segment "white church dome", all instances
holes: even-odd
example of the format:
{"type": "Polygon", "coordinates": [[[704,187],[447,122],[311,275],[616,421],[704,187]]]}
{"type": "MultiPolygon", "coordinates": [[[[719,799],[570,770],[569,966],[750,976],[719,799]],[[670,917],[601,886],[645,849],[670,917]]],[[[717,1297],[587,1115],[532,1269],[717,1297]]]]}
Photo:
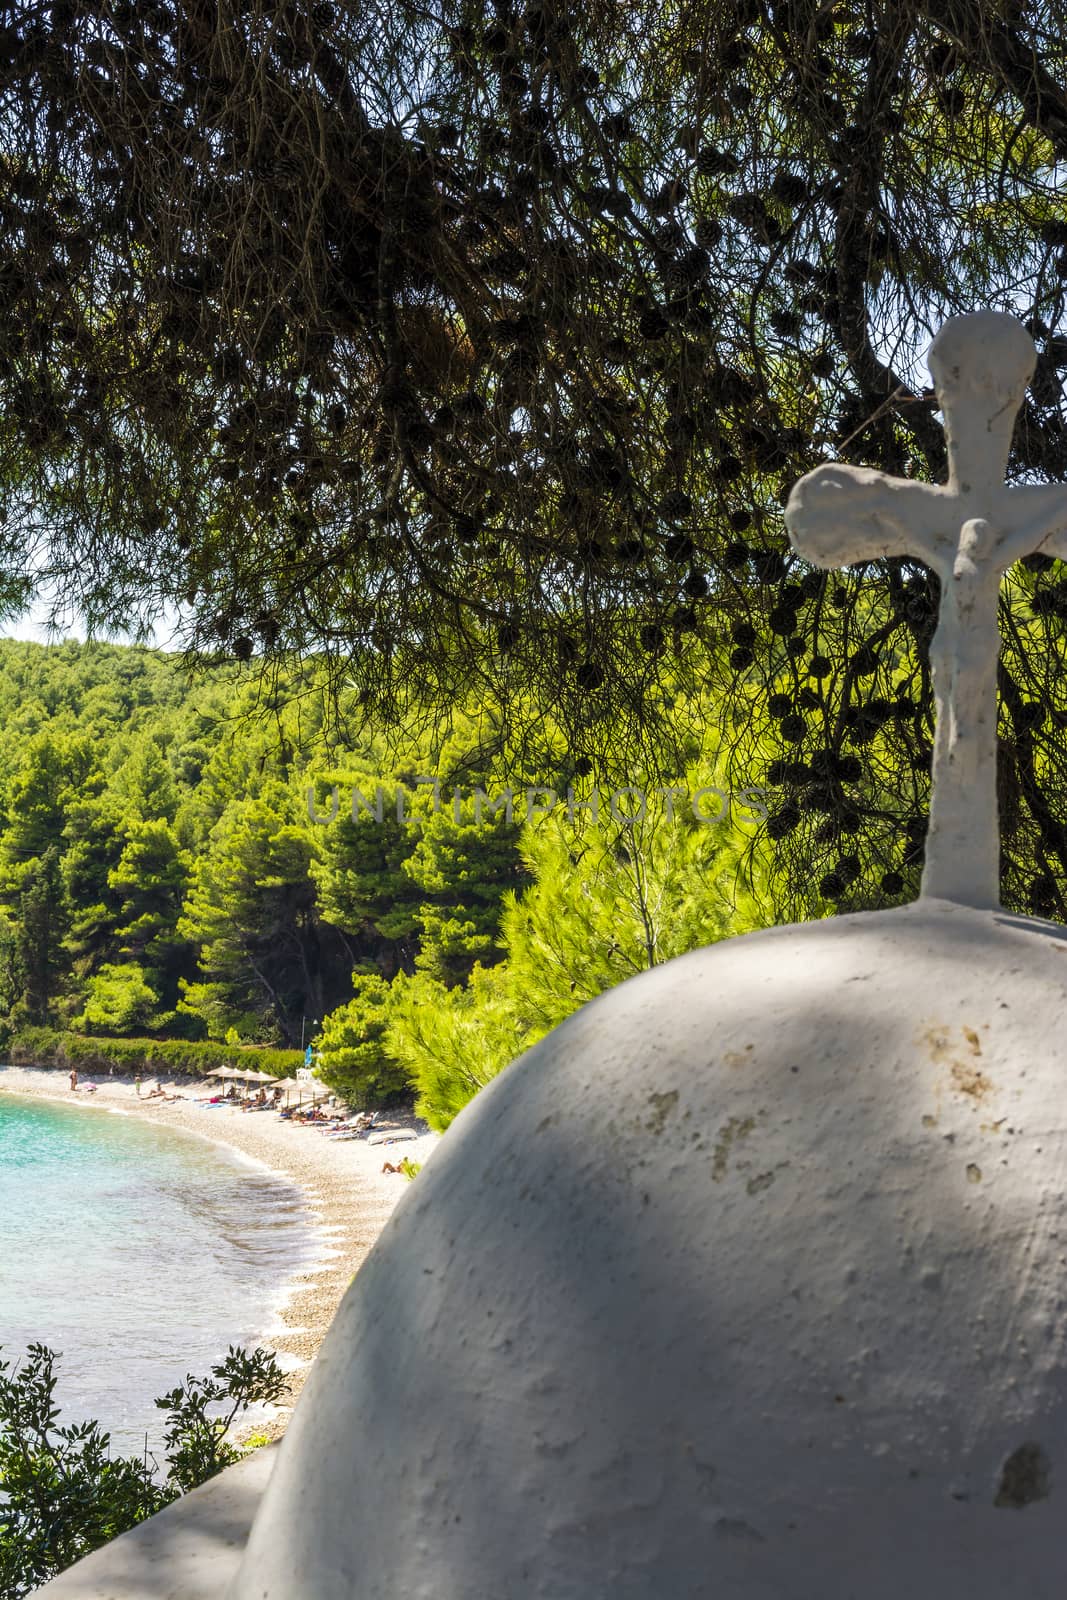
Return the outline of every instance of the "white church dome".
{"type": "Polygon", "coordinates": [[[1067,1009],[1067,935],[1056,927],[931,901],[920,907],[768,931],[697,952],[628,982],[574,1016],[477,1097],[405,1198],[349,1293],[310,1376],[255,1526],[233,1600],[834,1600],[1062,1598],[1067,1566],[1062,1495],[1067,1492],[1067,1095],[1061,1028],[1067,1009]]]}

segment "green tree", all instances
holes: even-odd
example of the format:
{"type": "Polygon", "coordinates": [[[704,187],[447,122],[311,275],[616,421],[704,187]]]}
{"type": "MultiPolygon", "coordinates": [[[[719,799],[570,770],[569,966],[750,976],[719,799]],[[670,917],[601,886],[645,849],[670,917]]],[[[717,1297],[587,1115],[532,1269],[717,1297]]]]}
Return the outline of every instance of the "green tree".
{"type": "Polygon", "coordinates": [[[231,1345],[225,1358],[213,1367],[207,1379],[188,1375],[184,1382],[156,1401],[156,1406],[168,1414],[164,1437],[168,1488],[183,1493],[200,1485],[240,1458],[242,1451],[231,1442],[232,1427],[252,1406],[276,1403],[290,1387],[273,1353],[260,1347],[250,1351],[231,1345]]]}
{"type": "Polygon", "coordinates": [[[143,735],[136,739],[130,752],[112,776],[108,785],[121,818],[134,822],[151,821],[173,822],[177,807],[178,799],[172,771],[156,737],[143,735]]]}
{"type": "Polygon", "coordinates": [[[108,876],[109,887],[122,897],[117,932],[123,943],[123,953],[170,974],[187,945],[178,937],[178,922],[189,881],[189,859],[182,849],[173,826],[164,819],[128,823],[122,854],[108,876]]]}
{"type": "Polygon", "coordinates": [[[539,1037],[586,1001],[627,978],[689,950],[777,920],[767,881],[751,858],[752,837],[759,818],[750,812],[748,825],[729,814],[729,802],[715,799],[707,816],[726,808],[722,823],[697,823],[690,808],[649,803],[645,816],[630,823],[607,816],[575,827],[559,814],[543,820],[524,834],[523,851],[533,883],[521,896],[508,896],[503,915],[503,930],[510,980],[528,1025],[539,1037]]]}
{"type": "MultiPolygon", "coordinates": [[[[177,660],[115,647],[38,647],[0,641],[0,713],[21,718],[22,745],[0,749],[0,788],[34,795],[29,830],[18,831],[8,810],[0,813],[0,894],[9,932],[5,1007],[17,1011],[27,985],[23,957],[41,967],[42,933],[52,1011],[110,1032],[154,1032],[299,1038],[302,1019],[324,1016],[352,997],[351,973],[416,973],[439,985],[421,990],[425,1004],[455,1005],[468,1018],[471,975],[500,961],[529,965],[526,1011],[516,1010],[517,1035],[562,1014],[579,998],[678,947],[719,932],[701,920],[703,903],[723,905],[712,864],[678,845],[663,853],[669,833],[622,834],[602,793],[600,830],[565,829],[549,850],[566,808],[520,840],[526,772],[564,795],[572,783],[585,795],[591,782],[584,759],[567,749],[560,728],[527,697],[524,740],[511,744],[502,721],[475,701],[456,705],[445,722],[426,725],[414,711],[395,729],[357,728],[360,706],[355,695],[328,697],[329,675],[314,661],[295,666],[266,693],[215,675],[191,690],[177,660]],[[49,873],[25,848],[49,840],[60,855],[61,894],[40,895],[49,873]],[[516,820],[483,801],[476,818],[472,789],[499,796],[511,772],[516,820]],[[562,921],[571,926],[570,945],[553,967],[550,954],[562,921]],[[525,922],[506,931],[511,896],[523,907],[525,922]],[[24,884],[35,889],[24,925],[19,900],[24,884]],[[347,725],[353,747],[338,750],[335,737],[347,725]],[[187,770],[179,756],[183,749],[197,752],[187,770]],[[576,878],[590,893],[573,900],[576,878]],[[367,802],[350,810],[356,787],[367,802]]],[[[680,681],[671,690],[692,788],[702,767],[722,776],[731,747],[757,777],[772,764],[773,743],[720,696],[711,670],[699,694],[680,681]]],[[[811,786],[813,804],[859,793],[865,806],[889,807],[897,774],[888,737],[879,731],[869,745],[882,787],[835,769],[811,786]]],[[[786,838],[800,811],[776,773],[767,831],[786,838]]],[[[688,845],[720,835],[698,828],[688,845]]],[[[742,902],[730,927],[748,926],[742,902]]],[[[488,1006],[489,989],[481,978],[473,985],[488,1006]]]]}
{"type": "Polygon", "coordinates": [[[398,793],[394,784],[381,784],[381,817],[378,821],[378,779],[360,771],[356,775],[335,773],[316,790],[309,785],[308,813],[322,821],[308,823],[314,830],[316,851],[309,864],[322,919],[343,933],[352,964],[373,963],[387,978],[412,965],[416,955],[419,909],[425,895],[404,867],[416,845],[418,824],[398,819],[398,793]]]}
{"type": "Polygon", "coordinates": [[[67,968],[65,941],[70,925],[69,908],[63,886],[58,847],[51,844],[42,857],[27,864],[20,877],[17,920],[17,954],[24,981],[24,1007],[26,1019],[33,1023],[44,1023],[52,1020],[67,968]]]}
{"type": "MultiPolygon", "coordinates": [[[[1063,0],[690,1],[677,7],[393,0],[272,10],[160,7],[147,34],[138,7],[110,16],[105,46],[92,6],[48,10],[17,0],[0,47],[3,158],[10,177],[3,268],[0,604],[41,576],[94,620],[127,624],[179,603],[204,654],[241,663],[319,649],[363,717],[403,720],[416,695],[441,710],[476,689],[506,717],[554,716],[576,758],[610,764],[677,731],[675,694],[715,660],[725,692],[752,705],[776,741],[783,800],[778,846],[802,903],[899,900],[921,855],[930,735],[929,635],[938,592],[929,575],[898,559],[827,579],[793,559],[784,543],[780,503],[796,475],[831,453],[932,479],[944,472],[944,448],[919,358],[933,321],[981,303],[1017,309],[1034,330],[1041,356],[1013,448],[1012,475],[1060,482],[1067,457],[1062,371],[1067,235],[1061,180],[1067,144],[1063,0]],[[873,733],[893,760],[878,773],[873,733]],[[868,630],[872,592],[885,615],[868,630]]],[[[1005,893],[1017,904],[1067,908],[1067,805],[1062,742],[1061,567],[1037,567],[1033,610],[1005,596],[1001,739],[1006,807],[1005,893]]]]}
{"type": "Polygon", "coordinates": [[[315,888],[309,873],[314,846],[306,830],[296,823],[290,793],[277,783],[266,787],[260,798],[232,801],[211,833],[205,852],[197,859],[178,933],[198,945],[200,967],[209,984],[207,993],[186,984],[181,1008],[198,1012],[213,1031],[219,1029],[220,1012],[239,1028],[253,1018],[260,1033],[294,1044],[299,1039],[301,1016],[322,1016],[326,1010],[329,941],[322,934],[316,910],[315,888]]]}
{"type": "Polygon", "coordinates": [[[502,811],[473,819],[471,802],[465,804],[466,817],[457,824],[451,807],[430,816],[424,822],[417,842],[402,866],[424,896],[418,908],[419,948],[414,965],[449,986],[465,981],[476,962],[487,967],[503,955],[500,922],[503,898],[526,881],[526,872],[519,848],[520,823],[509,822],[502,811]]]}
{"type": "Polygon", "coordinates": [[[353,977],[354,998],[328,1015],[318,1040],[320,1054],[319,1077],[349,1103],[364,1107],[384,1105],[408,1088],[407,1073],[391,1055],[386,1043],[392,987],[377,974],[356,973],[353,977]]]}
{"type": "Polygon", "coordinates": [[[173,1496],[154,1481],[143,1460],[110,1456],[109,1436],[94,1422],[60,1426],[55,1398],[54,1354],[36,1343],[16,1368],[0,1360],[0,1592],[11,1600],[17,1600],[101,1545],[162,1508],[173,1496]]]}
{"type": "Polygon", "coordinates": [[[24,993],[24,974],[20,957],[20,940],[18,926],[4,910],[0,907],[0,1036],[6,1036],[7,1020],[24,993]]]}
{"type": "Polygon", "coordinates": [[[395,979],[388,1012],[387,1049],[416,1089],[415,1111],[433,1128],[442,1133],[470,1100],[537,1039],[536,1031],[529,1026],[515,995],[506,965],[485,969],[475,965],[466,986],[449,989],[424,974],[395,979]]]}
{"type": "Polygon", "coordinates": [[[148,981],[140,967],[132,963],[104,965],[88,980],[83,1008],[80,1014],[72,1018],[72,1025],[87,1032],[118,1035],[143,1033],[151,1024],[159,1009],[160,996],[148,981]]]}
{"type": "Polygon", "coordinates": [[[598,797],[596,815],[586,808],[571,819],[561,807],[522,831],[521,853],[532,882],[523,892],[506,894],[501,922],[504,961],[488,970],[476,965],[465,987],[449,988],[425,974],[396,982],[387,1011],[386,1049],[407,1072],[417,1092],[416,1108],[434,1127],[442,1131],[476,1092],[518,1055],[590,999],[627,978],[695,947],[778,920],[768,862],[753,845],[761,810],[722,793],[699,804],[701,815],[722,820],[698,823],[689,802],[664,798],[644,803],[632,821],[612,812],[608,796],[598,797]]]}
{"type": "Polygon", "coordinates": [[[65,848],[62,860],[63,883],[70,909],[70,926],[66,943],[76,972],[84,979],[103,962],[115,959],[120,949],[117,931],[121,902],[110,878],[123,849],[123,835],[111,795],[106,792],[74,799],[67,808],[67,819],[63,834],[65,848]]]}
{"type": "Polygon", "coordinates": [[[7,785],[6,804],[7,823],[4,833],[4,859],[14,867],[44,856],[51,847],[61,851],[69,806],[99,789],[100,782],[91,741],[84,735],[57,732],[46,726],[40,729],[29,742],[7,785]]]}

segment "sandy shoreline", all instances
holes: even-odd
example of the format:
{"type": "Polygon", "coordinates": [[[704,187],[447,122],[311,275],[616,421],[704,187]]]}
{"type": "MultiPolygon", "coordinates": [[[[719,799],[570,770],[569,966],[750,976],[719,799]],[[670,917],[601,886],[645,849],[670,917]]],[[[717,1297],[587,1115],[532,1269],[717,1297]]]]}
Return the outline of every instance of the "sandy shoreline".
{"type": "Polygon", "coordinates": [[[285,1293],[279,1322],[262,1341],[279,1352],[289,1368],[292,1389],[269,1431],[280,1432],[343,1294],[409,1183],[405,1177],[383,1172],[384,1164],[407,1156],[417,1163],[426,1161],[438,1138],[410,1115],[386,1116],[368,1138],[334,1142],[313,1128],[282,1121],[272,1112],[243,1113],[229,1107],[202,1107],[195,1098],[219,1092],[217,1081],[160,1080],[167,1091],[186,1097],[175,1101],[139,1100],[132,1080],[93,1074],[97,1093],[70,1092],[66,1070],[6,1067],[0,1069],[0,1090],[92,1109],[119,1108],[142,1119],[196,1134],[227,1146],[265,1165],[304,1193],[319,1248],[317,1259],[278,1288],[285,1293]]]}

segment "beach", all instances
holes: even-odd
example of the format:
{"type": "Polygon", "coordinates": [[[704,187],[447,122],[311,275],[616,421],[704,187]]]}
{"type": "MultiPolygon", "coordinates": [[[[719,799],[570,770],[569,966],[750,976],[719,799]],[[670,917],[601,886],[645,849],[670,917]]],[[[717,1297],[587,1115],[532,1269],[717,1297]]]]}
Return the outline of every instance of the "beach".
{"type": "Polygon", "coordinates": [[[272,1111],[244,1112],[230,1105],[204,1106],[196,1101],[219,1093],[218,1080],[159,1079],[161,1089],[179,1099],[145,1098],[150,1084],[145,1080],[140,1098],[131,1078],[93,1074],[96,1092],[70,1090],[67,1070],[0,1067],[0,1090],[84,1108],[87,1115],[121,1112],[215,1141],[268,1168],[304,1193],[317,1246],[317,1258],[279,1286],[280,1307],[277,1323],[259,1341],[277,1351],[293,1386],[263,1433],[280,1434],[342,1296],[410,1182],[405,1176],[382,1170],[406,1157],[416,1164],[426,1162],[439,1138],[409,1114],[384,1114],[368,1136],[341,1141],[327,1138],[317,1128],[282,1120],[272,1111]]]}

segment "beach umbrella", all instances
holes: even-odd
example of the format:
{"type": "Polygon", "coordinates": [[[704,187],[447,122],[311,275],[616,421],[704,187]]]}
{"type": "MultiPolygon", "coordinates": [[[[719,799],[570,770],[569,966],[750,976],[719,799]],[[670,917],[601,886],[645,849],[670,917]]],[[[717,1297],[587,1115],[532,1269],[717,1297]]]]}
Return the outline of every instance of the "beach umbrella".
{"type": "Polygon", "coordinates": [[[275,1086],[285,1091],[286,1097],[293,1091],[303,1091],[306,1086],[302,1083],[293,1077],[289,1076],[275,1081],[275,1086]]]}
{"type": "Polygon", "coordinates": [[[298,1106],[306,1095],[313,1101],[328,1097],[332,1092],[323,1084],[288,1077],[281,1080],[275,1080],[277,1085],[285,1090],[287,1104],[290,1092],[296,1090],[298,1094],[298,1106]]]}
{"type": "Polygon", "coordinates": [[[272,1074],[251,1070],[238,1070],[233,1075],[247,1083],[274,1084],[278,1081],[272,1074]]]}

